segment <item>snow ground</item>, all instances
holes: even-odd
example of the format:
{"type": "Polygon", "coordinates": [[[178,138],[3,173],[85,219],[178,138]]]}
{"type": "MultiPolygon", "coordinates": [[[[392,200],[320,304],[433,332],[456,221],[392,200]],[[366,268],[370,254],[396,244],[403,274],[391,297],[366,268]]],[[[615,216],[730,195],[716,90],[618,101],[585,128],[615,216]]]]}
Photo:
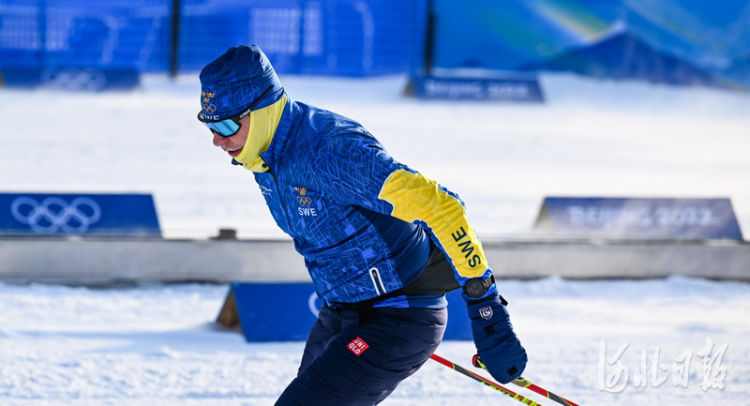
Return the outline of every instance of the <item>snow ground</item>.
{"type": "MultiPolygon", "coordinates": [[[[0,405],[271,405],[294,375],[302,352],[302,342],[246,344],[239,333],[216,329],[213,324],[228,288],[223,285],[176,285],[113,289],[91,289],[41,285],[19,286],[0,285],[0,405]]],[[[525,377],[580,404],[667,405],[745,404],[750,388],[750,326],[745,318],[750,311],[750,284],[673,277],[666,280],[640,281],[566,281],[556,278],[533,281],[500,281],[501,288],[510,301],[514,326],[531,356],[525,377]],[[717,374],[713,388],[702,389],[704,356],[697,355],[709,339],[715,343],[707,357],[719,356],[721,346],[728,345],[723,356],[716,359],[709,372],[717,374]],[[671,369],[688,364],[690,372],[684,387],[671,382],[684,376],[671,369]],[[646,381],[640,380],[641,358],[646,350],[646,381]],[[683,351],[692,351],[690,363],[678,362],[683,351]],[[650,370],[655,359],[659,367],[654,376],[650,370]],[[616,355],[625,343],[629,345],[618,359],[616,355]],[[598,383],[603,378],[612,379],[610,385],[598,383]],[[603,358],[601,344],[607,345],[603,358]],[[620,375],[623,367],[628,376],[620,375]]],[[[423,368],[401,385],[382,405],[508,405],[521,404],[430,360],[423,368]]],[[[451,341],[443,343],[437,353],[468,368],[474,344],[467,341],[451,341]]],[[[528,396],[544,405],[555,404],[532,394],[528,396]]]]}

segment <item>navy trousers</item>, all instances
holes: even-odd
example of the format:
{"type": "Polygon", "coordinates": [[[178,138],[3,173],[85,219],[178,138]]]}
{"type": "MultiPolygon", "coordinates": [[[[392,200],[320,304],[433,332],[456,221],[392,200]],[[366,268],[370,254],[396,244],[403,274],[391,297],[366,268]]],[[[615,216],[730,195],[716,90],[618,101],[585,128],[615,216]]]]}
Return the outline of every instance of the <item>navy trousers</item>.
{"type": "Polygon", "coordinates": [[[447,309],[412,309],[378,308],[370,309],[364,317],[360,310],[338,310],[323,306],[309,336],[297,376],[285,390],[277,401],[276,406],[298,405],[335,406],[375,405],[387,397],[399,383],[417,371],[435,350],[442,339],[447,319],[447,309]]]}

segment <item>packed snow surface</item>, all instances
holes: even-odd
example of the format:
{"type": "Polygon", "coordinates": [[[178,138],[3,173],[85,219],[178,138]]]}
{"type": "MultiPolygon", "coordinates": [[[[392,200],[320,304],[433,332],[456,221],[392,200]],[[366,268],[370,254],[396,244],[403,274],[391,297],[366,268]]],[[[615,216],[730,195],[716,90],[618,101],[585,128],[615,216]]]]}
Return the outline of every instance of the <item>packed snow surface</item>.
{"type": "MultiPolygon", "coordinates": [[[[0,405],[270,405],[295,375],[304,345],[300,342],[246,343],[239,332],[220,330],[213,323],[229,287],[222,285],[177,285],[111,289],[96,289],[38,285],[16,286],[0,285],[0,405]]],[[[750,285],[733,282],[717,282],[675,277],[664,280],[640,281],[566,281],[556,278],[533,281],[500,281],[500,288],[511,303],[510,310],[515,329],[531,357],[525,375],[531,381],[582,405],[676,405],[745,404],[750,388],[750,323],[750,285]]],[[[521,403],[430,360],[414,375],[402,383],[382,405],[512,405],[521,403]]],[[[448,341],[440,345],[437,353],[469,369],[474,348],[470,341],[448,341]]],[[[545,405],[555,404],[520,387],[507,386],[545,405]]]]}

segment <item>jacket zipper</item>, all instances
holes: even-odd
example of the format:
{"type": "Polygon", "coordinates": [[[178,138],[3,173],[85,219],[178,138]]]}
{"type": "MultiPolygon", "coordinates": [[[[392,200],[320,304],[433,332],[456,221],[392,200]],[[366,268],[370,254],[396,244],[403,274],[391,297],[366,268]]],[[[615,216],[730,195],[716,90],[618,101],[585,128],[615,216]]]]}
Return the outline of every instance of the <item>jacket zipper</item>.
{"type": "Polygon", "coordinates": [[[381,279],[378,269],[375,266],[368,271],[376,291],[377,295],[380,296],[388,292],[387,291],[381,279]]]}

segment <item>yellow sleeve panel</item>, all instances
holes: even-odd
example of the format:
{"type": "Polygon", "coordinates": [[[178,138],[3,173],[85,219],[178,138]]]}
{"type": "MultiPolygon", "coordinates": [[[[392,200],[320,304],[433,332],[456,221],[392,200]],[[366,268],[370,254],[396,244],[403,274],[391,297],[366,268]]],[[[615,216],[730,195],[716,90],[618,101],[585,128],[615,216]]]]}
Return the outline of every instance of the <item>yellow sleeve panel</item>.
{"type": "Polygon", "coordinates": [[[427,224],[447,255],[458,275],[468,278],[481,277],[488,267],[485,255],[479,241],[467,220],[464,208],[459,200],[439,188],[437,182],[430,180],[423,175],[409,172],[403,169],[399,169],[390,174],[384,183],[379,198],[390,203],[393,207],[392,216],[408,222],[422,221],[427,224]]]}

